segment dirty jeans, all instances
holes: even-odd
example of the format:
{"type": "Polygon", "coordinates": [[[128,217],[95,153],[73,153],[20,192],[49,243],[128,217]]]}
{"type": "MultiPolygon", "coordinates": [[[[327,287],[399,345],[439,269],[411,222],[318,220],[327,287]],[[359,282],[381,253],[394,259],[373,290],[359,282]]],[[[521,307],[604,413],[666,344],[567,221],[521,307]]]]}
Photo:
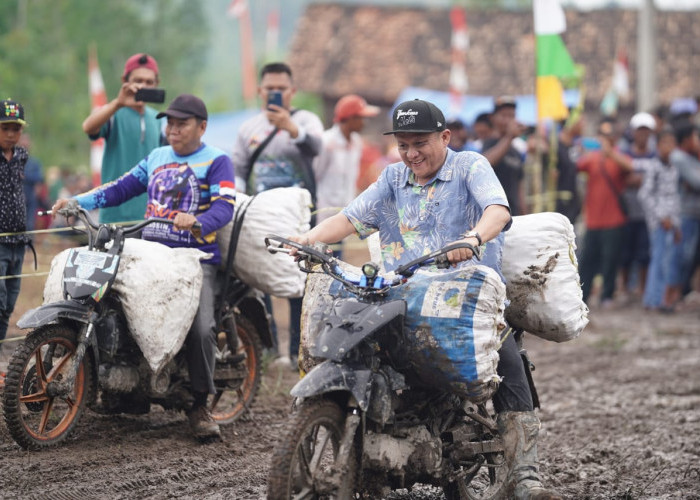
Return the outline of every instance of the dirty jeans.
{"type": "Polygon", "coordinates": [[[591,291],[593,280],[600,271],[603,276],[603,288],[601,296],[601,301],[612,299],[614,292],[618,264],[623,235],[623,226],[605,229],[588,229],[585,234],[582,255],[579,264],[579,269],[584,301],[588,302],[591,291]]]}
{"type": "Polygon", "coordinates": [[[680,284],[684,293],[690,291],[690,284],[695,263],[696,253],[698,246],[698,241],[700,238],[700,220],[692,217],[683,216],[681,222],[681,229],[682,237],[680,245],[676,248],[676,260],[680,263],[677,274],[673,277],[672,284],[680,284]]]}
{"type": "Polygon", "coordinates": [[[498,414],[505,411],[524,412],[534,410],[531,392],[527,379],[523,362],[519,352],[518,346],[512,334],[505,340],[499,351],[499,361],[497,367],[497,374],[503,378],[493,398],[494,408],[498,414]]]}
{"type": "Polygon", "coordinates": [[[216,392],[213,379],[215,367],[216,343],[215,298],[216,275],[217,269],[216,265],[202,264],[203,276],[199,305],[195,318],[185,341],[188,369],[193,391],[212,394],[216,392]]]}
{"type": "Polygon", "coordinates": [[[651,260],[644,292],[643,301],[644,306],[650,308],[657,308],[663,305],[665,290],[669,285],[673,285],[672,280],[677,273],[676,268],[679,267],[679,262],[676,258],[676,247],[679,246],[674,243],[674,230],[666,230],[659,226],[652,231],[650,235],[651,247],[651,260]]]}
{"type": "MultiPolygon", "coordinates": [[[[10,316],[12,315],[20,290],[21,278],[14,278],[0,280],[0,342],[5,339],[9,323],[10,316]]],[[[12,276],[21,274],[25,250],[25,243],[0,243],[0,276],[12,276]]],[[[0,348],[2,347],[2,343],[0,343],[0,348]]]]}

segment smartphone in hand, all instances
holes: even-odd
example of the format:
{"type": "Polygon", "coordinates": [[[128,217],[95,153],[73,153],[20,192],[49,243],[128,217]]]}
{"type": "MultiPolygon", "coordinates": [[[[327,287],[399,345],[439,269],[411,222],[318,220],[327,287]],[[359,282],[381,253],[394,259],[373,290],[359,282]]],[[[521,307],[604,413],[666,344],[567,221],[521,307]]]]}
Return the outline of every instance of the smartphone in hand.
{"type": "Polygon", "coordinates": [[[271,104],[276,105],[280,107],[282,107],[282,92],[278,91],[269,91],[268,94],[267,106],[269,107],[271,104]]]}
{"type": "Polygon", "coordinates": [[[135,94],[134,99],[138,101],[157,103],[163,103],[165,100],[165,90],[157,88],[139,88],[135,94]]]}
{"type": "Polygon", "coordinates": [[[599,138],[595,137],[581,137],[581,144],[584,149],[588,151],[596,151],[601,149],[601,142],[599,138]]]}

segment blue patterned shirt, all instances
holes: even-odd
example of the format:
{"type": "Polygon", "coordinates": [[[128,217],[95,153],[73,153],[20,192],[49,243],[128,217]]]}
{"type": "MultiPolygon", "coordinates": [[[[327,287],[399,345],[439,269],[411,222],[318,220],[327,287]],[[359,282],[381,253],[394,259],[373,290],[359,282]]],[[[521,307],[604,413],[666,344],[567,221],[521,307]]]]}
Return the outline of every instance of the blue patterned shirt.
{"type": "MultiPolygon", "coordinates": [[[[379,229],[383,262],[387,270],[392,270],[401,265],[462,238],[464,233],[474,228],[487,207],[494,204],[509,207],[507,197],[491,166],[483,156],[474,152],[455,152],[448,150],[445,162],[434,178],[423,186],[417,184],[411,171],[402,161],[386,167],[376,182],[349,204],[343,211],[360,236],[363,239],[379,229]]],[[[474,259],[460,263],[460,266],[482,264],[496,270],[505,283],[501,270],[502,253],[504,237],[502,232],[498,237],[486,243],[481,262],[474,259]]]]}

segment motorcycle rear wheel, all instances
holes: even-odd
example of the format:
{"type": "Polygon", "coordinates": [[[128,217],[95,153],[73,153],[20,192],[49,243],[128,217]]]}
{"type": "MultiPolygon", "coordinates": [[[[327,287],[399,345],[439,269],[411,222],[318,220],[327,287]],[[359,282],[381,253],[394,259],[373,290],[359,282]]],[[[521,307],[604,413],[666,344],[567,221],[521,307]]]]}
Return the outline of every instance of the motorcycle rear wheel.
{"type": "Polygon", "coordinates": [[[339,458],[339,450],[344,428],[345,414],[337,404],[323,399],[303,403],[291,416],[281,437],[273,453],[271,468],[268,478],[267,498],[273,500],[341,498],[353,498],[356,483],[358,460],[350,459],[348,472],[344,477],[339,490],[330,495],[327,491],[320,491],[324,476],[339,458]]]}
{"type": "MultiPolygon", "coordinates": [[[[243,355],[244,359],[235,365],[235,369],[242,372],[242,380],[222,386],[217,385],[217,391],[213,398],[210,407],[214,420],[221,424],[228,424],[233,422],[246,412],[257,394],[261,381],[262,344],[257,331],[253,323],[245,317],[236,316],[236,327],[239,341],[238,350],[234,354],[243,355]]],[[[228,349],[225,333],[221,332],[217,338],[217,348],[225,359],[228,349]]],[[[220,365],[217,361],[217,369],[220,365]]]]}
{"type": "Polygon", "coordinates": [[[453,482],[443,484],[443,490],[447,500],[494,500],[504,498],[507,484],[508,469],[504,462],[506,461],[503,453],[493,453],[484,455],[484,463],[477,472],[471,481],[458,480],[453,482]]]}
{"type": "Polygon", "coordinates": [[[13,439],[24,449],[39,449],[53,446],[66,439],[72,431],[83,412],[87,402],[94,398],[95,385],[91,357],[86,354],[78,369],[72,391],[65,395],[53,395],[51,383],[57,383],[67,376],[73,365],[73,357],[77,348],[77,331],[69,326],[59,324],[42,326],[33,331],[13,354],[8,367],[3,398],[3,413],[8,430],[13,439]]]}

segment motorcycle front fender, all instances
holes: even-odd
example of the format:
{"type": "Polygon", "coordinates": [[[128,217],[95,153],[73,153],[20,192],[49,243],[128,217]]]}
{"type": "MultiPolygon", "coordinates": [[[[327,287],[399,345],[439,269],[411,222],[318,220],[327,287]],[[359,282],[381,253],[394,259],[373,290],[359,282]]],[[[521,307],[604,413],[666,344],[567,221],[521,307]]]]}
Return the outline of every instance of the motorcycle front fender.
{"type": "Polygon", "coordinates": [[[27,312],[17,321],[17,326],[22,329],[34,328],[55,322],[59,319],[66,318],[83,323],[87,323],[91,320],[92,312],[88,306],[72,300],[65,300],[43,305],[27,312]]]}
{"type": "Polygon", "coordinates": [[[366,411],[369,405],[373,375],[371,371],[363,367],[354,367],[350,365],[337,363],[327,360],[315,367],[291,389],[291,395],[298,398],[307,398],[337,391],[351,393],[362,411],[366,411]]]}

